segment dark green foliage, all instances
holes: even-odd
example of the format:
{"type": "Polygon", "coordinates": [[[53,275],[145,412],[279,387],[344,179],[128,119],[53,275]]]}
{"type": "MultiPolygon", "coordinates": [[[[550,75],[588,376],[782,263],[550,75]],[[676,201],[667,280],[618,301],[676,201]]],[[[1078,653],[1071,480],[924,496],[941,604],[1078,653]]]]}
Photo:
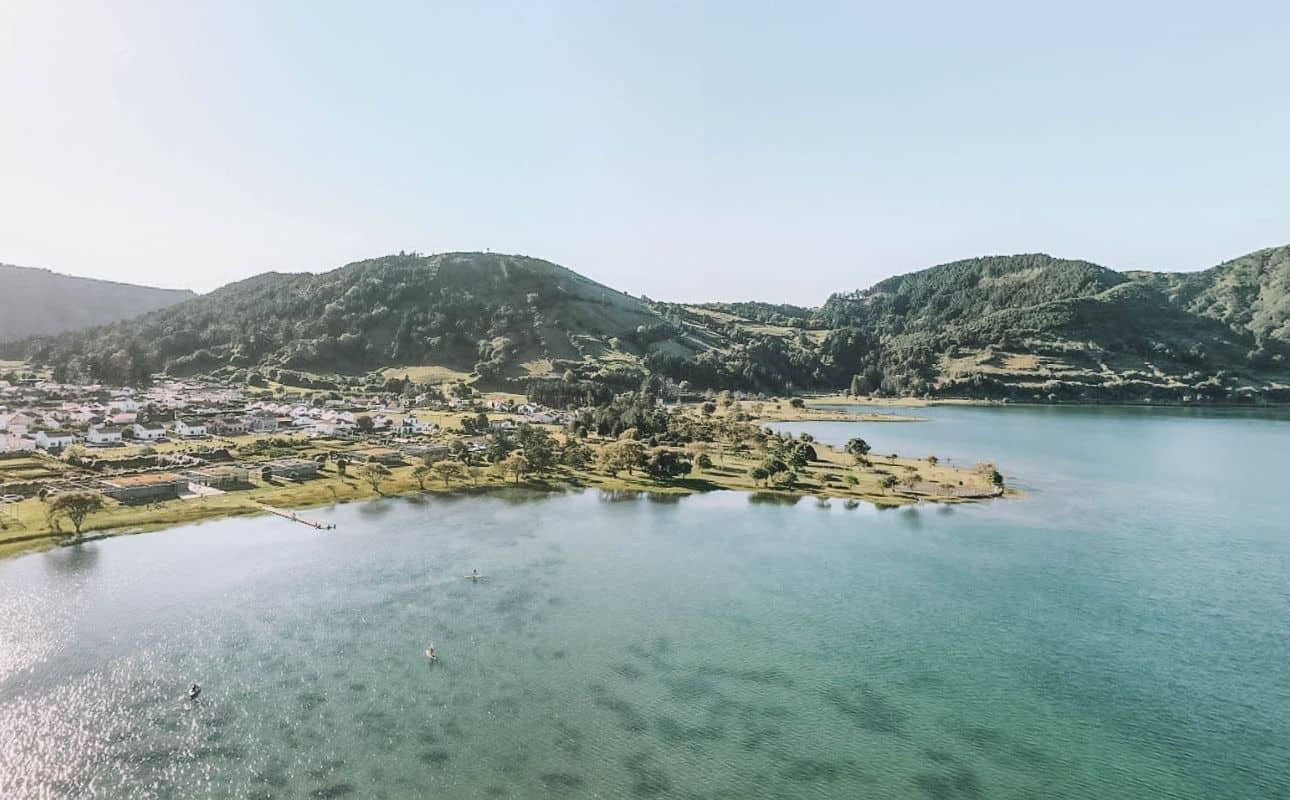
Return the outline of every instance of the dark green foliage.
{"type": "MultiPolygon", "coordinates": [[[[782,393],[808,389],[848,389],[854,394],[1011,398],[1023,400],[1290,401],[1290,246],[1260,251],[1200,273],[1120,273],[1094,264],[1035,254],[970,259],[884,280],[867,290],[832,295],[819,310],[761,303],[691,306],[648,302],[621,294],[545,261],[493,254],[397,255],[361,262],[321,275],[265,274],[128,322],[0,348],[1,357],[26,357],[53,370],[55,379],[92,379],[114,384],[143,384],[155,373],[206,374],[239,383],[416,396],[429,388],[380,372],[385,366],[432,365],[473,372],[489,387],[523,391],[545,406],[616,406],[611,411],[579,418],[577,430],[613,435],[632,427],[648,438],[667,428],[651,402],[706,388],[782,393]],[[550,363],[543,377],[532,377],[532,365],[550,363]]],[[[458,383],[448,393],[469,398],[473,390],[458,383]]]]}
{"type": "Polygon", "coordinates": [[[531,424],[521,424],[517,431],[517,443],[528,463],[529,469],[535,472],[543,472],[555,464],[556,460],[555,443],[546,429],[531,424]]]}
{"type": "Polygon", "coordinates": [[[645,463],[645,470],[652,477],[659,479],[674,478],[691,472],[692,468],[691,462],[677,451],[664,448],[658,448],[651,453],[645,463]]]}

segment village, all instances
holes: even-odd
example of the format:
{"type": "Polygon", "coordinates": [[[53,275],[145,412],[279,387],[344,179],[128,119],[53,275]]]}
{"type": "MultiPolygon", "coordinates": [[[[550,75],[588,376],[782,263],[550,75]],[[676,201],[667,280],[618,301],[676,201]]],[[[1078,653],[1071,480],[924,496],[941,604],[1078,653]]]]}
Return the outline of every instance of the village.
{"type": "MultiPolygon", "coordinates": [[[[396,391],[321,391],[308,389],[235,387],[207,381],[168,379],[140,388],[59,383],[29,372],[23,378],[0,377],[0,556],[80,540],[83,533],[140,532],[222,516],[270,513],[320,527],[284,509],[431,491],[487,490],[524,484],[537,489],[597,488],[611,491],[688,492],[727,489],[869,502],[889,506],[925,501],[962,502],[1001,494],[993,467],[968,469],[924,459],[859,452],[772,433],[764,424],[777,419],[861,419],[866,417],[805,407],[800,399],[753,398],[729,392],[688,402],[639,395],[627,405],[550,409],[516,394],[480,392],[463,383],[434,386],[395,382],[396,391]]],[[[874,420],[909,419],[879,414],[874,420]]]]}
{"type": "Polygon", "coordinates": [[[19,505],[34,498],[44,500],[67,492],[94,492],[122,504],[154,504],[169,500],[201,497],[267,483],[308,481],[335,465],[378,463],[388,468],[425,463],[450,456],[450,442],[470,453],[482,453],[495,430],[509,430],[520,424],[560,425],[568,415],[511,396],[469,397],[435,395],[361,394],[326,397],[305,391],[258,395],[216,384],[174,380],[143,388],[66,384],[31,377],[25,380],[0,380],[0,525],[20,519],[19,505]],[[463,437],[459,421],[462,415],[495,415],[482,424],[488,427],[463,437]]]}

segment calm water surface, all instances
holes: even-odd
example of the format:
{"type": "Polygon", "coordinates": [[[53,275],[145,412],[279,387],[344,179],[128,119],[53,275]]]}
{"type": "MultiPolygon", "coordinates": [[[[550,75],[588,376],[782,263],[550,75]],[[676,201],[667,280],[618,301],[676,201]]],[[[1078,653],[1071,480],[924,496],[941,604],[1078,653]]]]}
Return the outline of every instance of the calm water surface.
{"type": "Polygon", "coordinates": [[[736,492],[675,499],[583,494],[387,501],[310,512],[339,526],[321,533],[275,518],[227,521],[95,543],[0,563],[0,798],[117,797],[1059,798],[1261,798],[1290,796],[1290,524],[1286,518],[1290,421],[1265,416],[1139,410],[919,408],[927,423],[783,425],[835,443],[860,434],[882,452],[996,462],[1025,498],[981,505],[894,510],[764,502],[736,492]],[[478,584],[460,578],[476,566],[489,577],[478,584]],[[430,666],[422,652],[433,641],[442,659],[430,666]],[[193,680],[205,687],[196,703],[184,695],[193,680]]]}

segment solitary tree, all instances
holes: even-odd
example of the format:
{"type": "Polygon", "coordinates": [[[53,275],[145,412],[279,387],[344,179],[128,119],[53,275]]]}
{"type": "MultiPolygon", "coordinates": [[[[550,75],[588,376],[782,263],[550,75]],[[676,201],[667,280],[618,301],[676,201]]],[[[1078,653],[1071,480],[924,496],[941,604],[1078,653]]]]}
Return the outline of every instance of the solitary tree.
{"type": "Polygon", "coordinates": [[[433,463],[429,468],[444,482],[445,488],[449,487],[452,479],[459,477],[461,473],[461,466],[459,462],[448,459],[443,459],[433,463]]]}
{"type": "Polygon", "coordinates": [[[336,467],[338,475],[345,476],[349,462],[345,457],[336,458],[336,467]]]}
{"type": "Polygon", "coordinates": [[[66,516],[74,527],[77,539],[80,539],[84,521],[89,514],[102,509],[104,504],[102,495],[96,492],[69,492],[57,494],[50,506],[50,517],[66,516]]]}
{"type": "Polygon", "coordinates": [[[893,475],[888,474],[883,476],[880,481],[879,484],[885,493],[897,485],[897,478],[893,475]]]}
{"type": "Polygon", "coordinates": [[[390,470],[381,463],[373,461],[363,465],[360,471],[361,477],[370,484],[375,492],[381,493],[381,485],[391,474],[390,470]]]}
{"type": "Polygon", "coordinates": [[[421,464],[413,468],[411,475],[417,482],[420,490],[424,491],[426,482],[430,477],[432,473],[429,466],[421,464]]]}
{"type": "Polygon", "coordinates": [[[359,432],[365,435],[372,433],[375,427],[375,423],[371,417],[367,415],[360,415],[355,420],[355,426],[359,432]]]}
{"type": "Polygon", "coordinates": [[[521,479],[528,471],[530,467],[528,459],[520,453],[514,453],[505,462],[507,472],[514,475],[517,486],[521,479]]]}
{"type": "Polygon", "coordinates": [[[870,445],[863,439],[857,437],[849,440],[844,447],[845,452],[853,456],[857,463],[863,464],[867,455],[871,449],[870,445]]]}

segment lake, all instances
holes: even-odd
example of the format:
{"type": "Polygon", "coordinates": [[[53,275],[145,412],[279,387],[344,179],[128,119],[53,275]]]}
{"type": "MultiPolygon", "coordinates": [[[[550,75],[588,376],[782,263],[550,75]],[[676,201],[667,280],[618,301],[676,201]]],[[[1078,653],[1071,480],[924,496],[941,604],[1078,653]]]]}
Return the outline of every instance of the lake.
{"type": "Polygon", "coordinates": [[[1262,798],[1290,796],[1290,525],[1286,519],[1290,420],[1251,412],[949,406],[914,409],[923,423],[795,423],[778,426],[837,444],[859,434],[881,452],[995,463],[1024,497],[975,505],[878,509],[723,492],[684,498],[583,493],[378,501],[309,512],[338,527],[321,533],[277,518],[238,519],[88,544],[0,562],[0,797],[459,798],[1262,798]],[[194,703],[185,694],[194,680],[204,688],[194,703]],[[478,583],[461,578],[476,567],[487,577],[478,583]]]}

